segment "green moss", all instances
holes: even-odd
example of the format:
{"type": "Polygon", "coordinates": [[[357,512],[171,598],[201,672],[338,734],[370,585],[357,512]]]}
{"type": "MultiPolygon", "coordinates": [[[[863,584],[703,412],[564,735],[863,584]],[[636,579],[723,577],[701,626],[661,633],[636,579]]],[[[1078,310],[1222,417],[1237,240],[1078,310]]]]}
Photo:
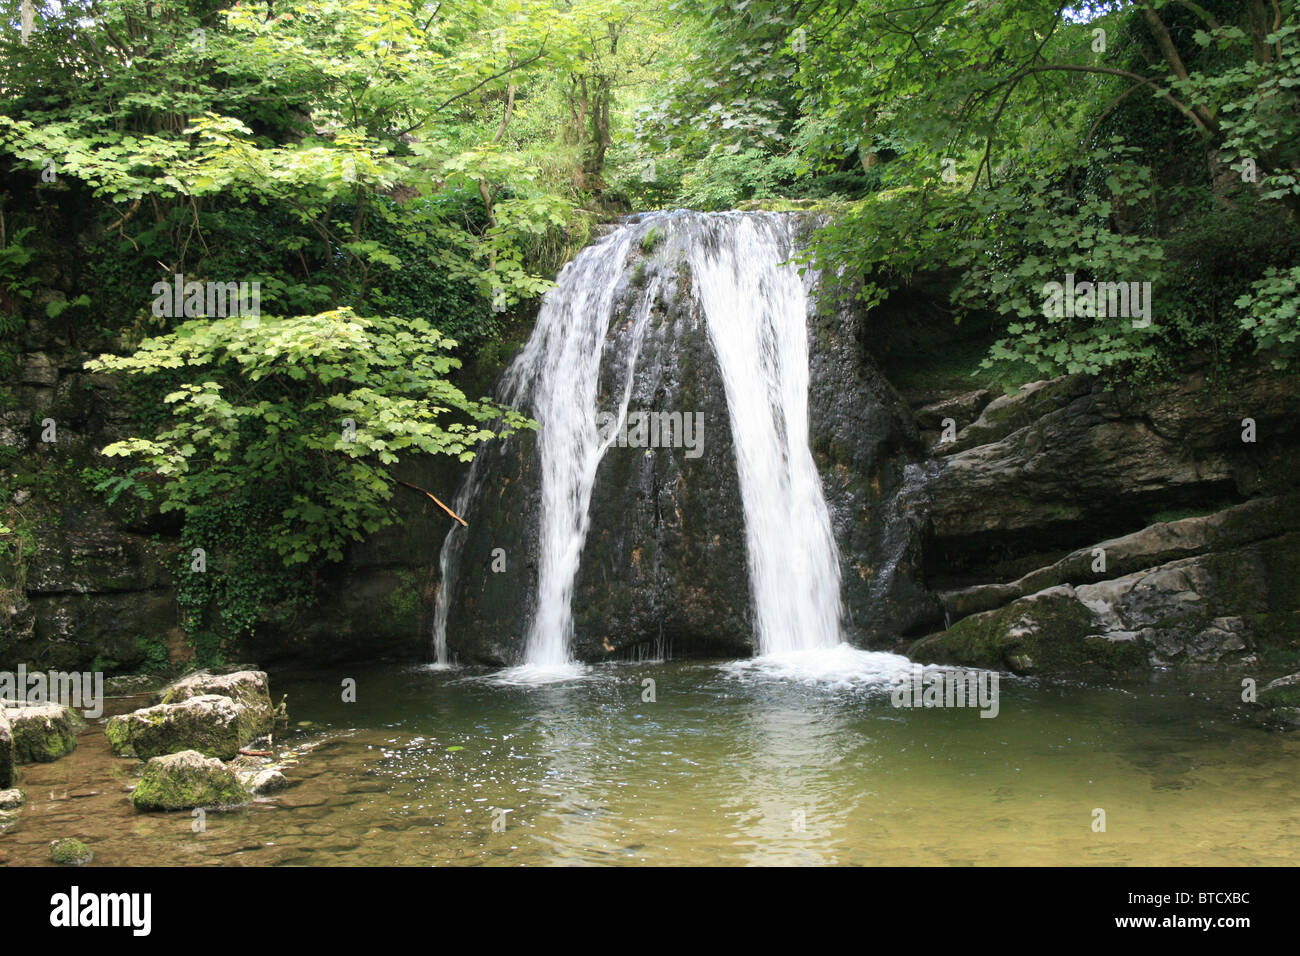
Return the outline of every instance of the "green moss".
{"type": "Polygon", "coordinates": [[[645,234],[642,240],[640,248],[642,253],[648,255],[652,253],[662,244],[666,237],[666,233],[660,228],[656,226],[649,229],[645,234]]]}
{"type": "Polygon", "coordinates": [[[241,745],[254,737],[255,715],[247,708],[241,709],[247,720],[237,719],[227,723],[215,719],[216,715],[204,708],[186,709],[173,704],[134,712],[123,719],[127,727],[113,731],[118,741],[129,738],[129,745],[140,759],[146,759],[191,749],[209,757],[232,760],[241,745]]]}
{"type": "Polygon", "coordinates": [[[1300,708],[1300,684],[1293,684],[1270,689],[1260,690],[1258,701],[1261,705],[1269,707],[1295,707],[1300,708]]]}
{"type": "Polygon", "coordinates": [[[119,756],[130,757],[137,756],[131,744],[129,723],[125,716],[117,716],[110,719],[105,729],[105,735],[113,752],[119,756]]]}
{"type": "Polygon", "coordinates": [[[241,805],[248,802],[249,796],[229,769],[214,761],[166,762],[154,760],[148,764],[132,796],[133,806],[143,810],[175,810],[199,807],[224,807],[241,805]]]}
{"type": "Polygon", "coordinates": [[[933,657],[973,666],[1020,671],[1067,671],[1096,667],[1108,670],[1121,670],[1146,666],[1145,650],[1137,642],[1113,642],[1098,636],[1089,637],[1092,627],[1091,616],[1085,607],[1072,597],[1061,594],[1012,604],[1000,609],[962,619],[937,637],[937,642],[914,647],[933,657]]]}
{"type": "Polygon", "coordinates": [[[1139,641],[1113,641],[1097,635],[1085,637],[1083,644],[1085,659],[1081,664],[1096,666],[1111,671],[1123,671],[1147,667],[1149,662],[1147,651],[1139,641]]]}
{"type": "Polygon", "coordinates": [[[137,668],[144,673],[161,673],[167,671],[170,667],[169,654],[165,639],[160,636],[151,638],[143,635],[136,635],[133,639],[134,644],[142,659],[137,668]]]}
{"type": "Polygon", "coordinates": [[[400,583],[388,596],[387,601],[392,614],[396,619],[414,624],[418,620],[421,603],[420,591],[415,573],[408,570],[398,572],[400,583]]]}
{"type": "Polygon", "coordinates": [[[1164,523],[1176,521],[1194,517],[1200,517],[1216,513],[1232,505],[1232,501],[1222,505],[1199,507],[1171,508],[1152,513],[1147,519],[1148,524],[1164,523]]]}
{"type": "Polygon", "coordinates": [[[950,657],[944,638],[945,634],[932,634],[918,640],[909,646],[906,651],[906,656],[912,660],[923,664],[958,663],[950,657]]]}
{"type": "Polygon", "coordinates": [[[1009,651],[1019,644],[1019,640],[1007,634],[1014,612],[1009,607],[997,611],[972,616],[959,621],[939,636],[944,655],[953,661],[975,666],[1000,669],[1009,665],[1009,651]]]}
{"type": "Polygon", "coordinates": [[[13,747],[15,763],[49,763],[62,757],[76,749],[76,733],[84,726],[84,721],[71,710],[63,710],[58,717],[26,717],[12,721],[13,747]]]}
{"type": "Polygon", "coordinates": [[[90,862],[94,855],[83,842],[75,839],[61,839],[53,841],[50,845],[50,855],[53,862],[60,865],[80,865],[90,862]]]}
{"type": "Polygon", "coordinates": [[[634,288],[643,289],[647,285],[648,269],[646,263],[642,261],[635,266],[630,282],[634,288]]]}

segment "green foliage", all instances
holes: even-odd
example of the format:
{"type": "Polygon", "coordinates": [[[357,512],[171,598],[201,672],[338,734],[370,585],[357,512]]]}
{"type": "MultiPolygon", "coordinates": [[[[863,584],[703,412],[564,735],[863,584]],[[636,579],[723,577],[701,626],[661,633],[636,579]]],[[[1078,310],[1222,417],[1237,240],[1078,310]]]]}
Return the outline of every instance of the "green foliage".
{"type": "Polygon", "coordinates": [[[102,495],[109,506],[114,505],[124,493],[129,493],[144,501],[152,501],[153,493],[145,480],[152,472],[147,466],[139,466],[124,474],[113,471],[105,467],[84,468],[81,473],[82,483],[89,490],[102,495]]]}
{"type": "Polygon", "coordinates": [[[136,635],[134,639],[135,647],[140,656],[139,671],[145,673],[166,673],[170,668],[168,649],[164,639],[160,636],[151,638],[143,635],[136,635]]]}
{"type": "Polygon", "coordinates": [[[282,487],[286,498],[264,531],[286,565],[341,559],[346,542],[359,540],[393,521],[387,504],[395,482],[387,469],[407,453],[450,454],[469,461],[476,444],[528,424],[517,412],[467,398],[444,378],[459,362],[447,353],[455,344],[421,321],[360,317],[345,309],[312,316],[190,320],[168,335],[145,341],[135,356],[103,356],[86,364],[88,368],[147,375],[181,367],[197,370],[198,383],[187,383],[162,399],[172,408],[173,426],[152,438],[136,437],[112,444],[103,453],[139,457],[162,478],[162,510],[182,510],[188,518],[217,503],[240,499],[251,482],[282,487]],[[484,426],[499,420],[498,432],[484,426]]]}
{"type": "Polygon", "coordinates": [[[1287,269],[1269,267],[1263,278],[1252,283],[1251,291],[1237,299],[1235,303],[1245,314],[1241,320],[1242,327],[1248,331],[1260,350],[1272,355],[1274,366],[1281,368],[1295,362],[1300,355],[1300,265],[1287,269]]]}
{"type": "Polygon", "coordinates": [[[984,367],[1014,377],[1072,371],[1144,377],[1167,374],[1194,352],[1226,358],[1246,345],[1236,305],[1260,310],[1245,324],[1265,351],[1290,347],[1286,326],[1291,317],[1276,306],[1287,290],[1267,268],[1287,268],[1296,256],[1300,174],[1300,27],[1295,0],[1275,4],[1120,2],[1066,8],[1053,0],[1021,0],[997,4],[868,0],[846,5],[716,1],[679,6],[692,49],[687,71],[642,118],[642,142],[655,145],[689,204],[715,209],[773,191],[796,193],[784,173],[829,185],[860,166],[855,188],[875,194],[845,208],[818,239],[815,256],[874,303],[923,272],[951,277],[956,317],[983,310],[1003,316],[1004,330],[984,367]],[[1149,328],[1115,316],[1052,316],[1043,310],[1044,286],[1071,273],[1080,281],[1152,282],[1155,297],[1149,328]]]}
{"type": "Polygon", "coordinates": [[[226,500],[192,506],[187,512],[177,564],[177,599],[184,615],[183,626],[197,647],[201,637],[207,653],[219,652],[221,639],[232,639],[254,633],[262,623],[282,621],[299,608],[310,605],[312,598],[308,576],[301,566],[288,568],[264,532],[282,521],[280,515],[288,496],[273,489],[249,489],[226,500]]]}
{"type": "Polygon", "coordinates": [[[778,164],[772,161],[761,151],[753,148],[730,153],[723,149],[715,149],[706,162],[702,162],[682,179],[680,199],[686,207],[708,211],[734,209],[745,200],[770,198],[776,194],[776,185],[780,175],[778,164]]]}
{"type": "Polygon", "coordinates": [[[6,377],[16,369],[16,341],[23,324],[20,300],[29,300],[33,294],[37,278],[27,270],[35,255],[35,250],[24,244],[24,240],[34,231],[34,227],[28,226],[17,231],[0,245],[0,377],[6,377]]]}

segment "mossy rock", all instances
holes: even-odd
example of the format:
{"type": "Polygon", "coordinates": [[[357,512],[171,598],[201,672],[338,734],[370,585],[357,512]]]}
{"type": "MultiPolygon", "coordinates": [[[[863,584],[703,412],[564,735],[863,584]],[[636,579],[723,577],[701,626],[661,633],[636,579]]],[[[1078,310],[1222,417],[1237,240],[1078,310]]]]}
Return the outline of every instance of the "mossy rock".
{"type": "Polygon", "coordinates": [[[93,858],[93,853],[84,842],[74,839],[60,839],[50,842],[50,856],[53,862],[59,865],[78,866],[90,862],[93,858]]]}
{"type": "Polygon", "coordinates": [[[242,670],[231,673],[216,675],[204,672],[189,675],[164,688],[160,695],[160,702],[166,704],[177,703],[200,696],[214,695],[228,697],[241,707],[238,732],[242,743],[272,732],[276,717],[270,696],[268,676],[262,671],[242,670]]]}
{"type": "Polygon", "coordinates": [[[909,650],[909,656],[922,663],[950,663],[1020,672],[1056,672],[1095,668],[1114,672],[1147,666],[1147,653],[1139,641],[1110,639],[1096,634],[1089,611],[1077,600],[1072,587],[1065,585],[1045,590],[1001,608],[962,619],[946,631],[917,641],[909,650]]]}
{"type": "Polygon", "coordinates": [[[212,695],[202,695],[174,703],[160,704],[111,719],[106,730],[106,735],[115,753],[125,756],[131,754],[145,760],[182,751],[196,751],[206,756],[227,760],[236,756],[240,747],[255,738],[250,729],[257,721],[248,715],[247,708],[228,697],[212,695]]]}
{"type": "Polygon", "coordinates": [[[1300,708],[1300,673],[1285,676],[1272,681],[1259,692],[1257,702],[1263,707],[1293,707],[1300,708]]]}
{"type": "Polygon", "coordinates": [[[237,806],[249,802],[249,794],[240,785],[234,773],[218,759],[207,757],[197,751],[189,750],[150,759],[132,796],[133,805],[140,810],[181,810],[199,807],[218,808],[237,806]]]}
{"type": "Polygon", "coordinates": [[[105,728],[105,735],[113,752],[120,756],[133,758],[137,756],[131,744],[130,729],[129,723],[124,716],[117,716],[110,719],[105,728]]]}
{"type": "Polygon", "coordinates": [[[85,721],[72,709],[56,704],[45,704],[5,708],[5,715],[12,730],[13,759],[15,763],[48,763],[60,758],[75,750],[77,734],[85,727],[85,721]]]}

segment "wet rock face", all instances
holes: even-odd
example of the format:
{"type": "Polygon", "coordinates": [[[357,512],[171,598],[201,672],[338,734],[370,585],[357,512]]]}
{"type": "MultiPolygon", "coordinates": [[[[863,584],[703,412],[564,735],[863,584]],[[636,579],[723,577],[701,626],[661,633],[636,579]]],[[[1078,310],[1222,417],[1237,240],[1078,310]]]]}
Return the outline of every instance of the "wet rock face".
{"type": "Polygon", "coordinates": [[[1269,580],[1268,565],[1287,560],[1293,565],[1300,552],[1300,534],[1293,533],[1256,545],[1175,561],[1113,579],[1085,585],[1060,584],[1016,600],[999,609],[975,614],[914,645],[910,654],[921,662],[947,662],[1014,670],[1021,673],[1064,671],[1092,668],[1118,670],[1185,665],[1235,663],[1273,638],[1295,604],[1294,585],[1269,580]]]}
{"type": "Polygon", "coordinates": [[[810,439],[830,512],[841,565],[841,592],[846,636],[853,643],[870,648],[890,647],[896,635],[937,614],[935,599],[922,585],[921,522],[898,508],[907,462],[921,453],[916,420],[875,362],[863,341],[863,316],[846,294],[842,302],[828,292],[821,297],[817,314],[810,318],[810,439]]]}
{"type": "MultiPolygon", "coordinates": [[[[744,517],[724,387],[702,312],[690,293],[684,264],[658,257],[643,262],[637,281],[657,288],[632,385],[628,413],[692,416],[692,447],[610,447],[598,468],[590,508],[591,528],[585,542],[574,591],[575,655],[584,660],[600,660],[628,648],[684,656],[745,655],[751,652],[751,610],[744,517]]],[[[624,391],[628,352],[637,346],[631,322],[623,322],[611,334],[602,368],[600,405],[615,409],[624,391]]],[[[630,314],[641,291],[630,281],[621,298],[630,314]]]]}
{"type": "Polygon", "coordinates": [[[935,572],[949,558],[961,574],[979,567],[978,556],[1009,545],[1023,550],[1035,570],[999,576],[996,564],[986,564],[983,581],[940,592],[947,626],[905,648],[914,659],[1045,673],[1089,669],[1117,670],[1247,663],[1294,653],[1294,622],[1300,611],[1300,492],[1295,491],[1296,428],[1281,411],[1293,381],[1265,370],[1249,368],[1233,379],[1230,392],[1207,396],[1195,375],[1138,399],[1073,378],[1036,384],[1004,402],[995,401],[959,437],[956,453],[927,465],[925,477],[909,487],[907,505],[926,517],[927,571],[935,572]],[[1214,501],[1225,489],[1247,501],[1209,514],[1147,524],[1146,517],[1155,507],[1214,501]],[[1059,555],[1059,549],[1107,526],[1125,522],[1140,529],[1059,555]],[[1270,445],[1260,448],[1242,440],[1241,418],[1251,417],[1270,445]]]}
{"type": "MultiPolygon", "coordinates": [[[[616,411],[623,397],[631,352],[638,347],[628,412],[689,414],[704,427],[692,447],[610,446],[597,470],[588,513],[590,523],[574,585],[575,657],[600,661],[632,648],[648,650],[660,646],[678,656],[749,653],[750,611],[743,516],[722,382],[699,308],[690,295],[685,267],[668,249],[637,252],[615,295],[615,313],[604,345],[598,401],[601,410],[616,411]],[[644,339],[636,340],[633,319],[647,295],[653,296],[644,339]]],[[[520,662],[537,592],[541,483],[535,432],[525,432],[485,450],[482,482],[470,504],[469,522],[449,611],[448,632],[451,651],[463,661],[508,665],[520,662]]]]}
{"type": "Polygon", "coordinates": [[[508,439],[491,443],[479,453],[478,467],[484,470],[484,481],[464,514],[470,529],[452,529],[458,537],[463,536],[454,578],[438,587],[452,587],[448,621],[449,647],[460,662],[503,665],[517,661],[534,605],[538,577],[536,551],[538,533],[540,482],[534,450],[537,435],[527,431],[508,439]]]}
{"type": "Polygon", "coordinates": [[[1213,514],[1157,523],[1131,534],[1098,542],[1095,546],[1077,550],[1047,567],[1036,570],[1012,582],[979,585],[942,592],[939,597],[950,620],[958,620],[969,615],[1005,605],[1015,599],[1063,583],[1078,585],[1095,583],[1180,559],[1229,549],[1300,530],[1300,493],[1255,499],[1213,514]]]}
{"type": "Polygon", "coordinates": [[[1122,387],[1111,390],[1079,376],[1026,385],[1017,395],[996,399],[950,443],[935,445],[931,473],[909,505],[927,524],[929,571],[978,568],[999,551],[1042,552],[1066,550],[1143,527],[1161,509],[1220,503],[1284,491],[1292,484],[1300,461],[1300,427],[1288,411],[1296,380],[1264,368],[1235,368],[1228,389],[1210,389],[1204,375],[1190,375],[1175,383],[1138,391],[1122,387]],[[1255,421],[1256,442],[1242,441],[1245,418],[1255,421]]]}

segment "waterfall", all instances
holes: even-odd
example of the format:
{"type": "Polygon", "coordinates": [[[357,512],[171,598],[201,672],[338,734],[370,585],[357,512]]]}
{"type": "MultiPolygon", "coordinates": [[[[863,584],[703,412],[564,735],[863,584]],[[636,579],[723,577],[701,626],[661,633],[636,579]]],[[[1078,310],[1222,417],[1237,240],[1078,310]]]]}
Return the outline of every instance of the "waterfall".
{"type": "MultiPolygon", "coordinates": [[[[572,673],[573,591],[589,526],[589,508],[597,471],[626,417],[643,336],[656,295],[655,278],[628,316],[615,317],[619,286],[629,280],[630,264],[651,230],[690,268],[692,286],[722,378],[744,515],[746,556],[759,654],[767,658],[840,646],[839,561],[827,507],[809,445],[808,282],[788,260],[795,249],[793,217],[753,213],[704,214],[677,212],[653,214],[620,226],[581,253],[563,270],[544,300],[533,334],[502,380],[497,399],[523,411],[541,423],[536,449],[540,488],[536,599],[527,632],[523,670],[539,675],[572,673]],[[606,343],[616,327],[625,335],[630,321],[632,346],[616,359],[606,360],[606,343]],[[601,408],[602,360],[620,364],[605,370],[606,379],[623,384],[601,408]],[[617,421],[614,430],[598,429],[598,414],[617,421]]],[[[454,526],[443,545],[434,638],[439,664],[447,664],[447,612],[462,529],[454,526]]],[[[461,513],[478,491],[478,459],[458,497],[461,513]]]]}
{"type": "MultiPolygon", "coordinates": [[[[540,461],[542,498],[536,611],[527,636],[525,665],[542,672],[565,671],[571,664],[570,645],[573,632],[571,597],[589,524],[588,509],[598,466],[617,435],[615,428],[602,435],[597,427],[598,390],[604,341],[613,315],[614,297],[634,235],[625,229],[606,242],[584,251],[562,274],[556,288],[545,298],[535,331],[518,361],[532,370],[531,413],[542,425],[537,447],[540,461]]],[[[625,419],[639,349],[629,354],[624,390],[616,412],[619,424],[625,419]]],[[[632,341],[639,343],[654,297],[642,297],[632,341]]]]}
{"type": "MultiPolygon", "coordinates": [[[[534,330],[523,351],[511,364],[497,393],[504,404],[523,408],[542,425],[536,447],[540,460],[542,498],[536,611],[527,636],[525,665],[541,673],[564,673],[572,669],[569,648],[573,631],[571,595],[588,526],[588,508],[596,471],[615,434],[599,435],[595,414],[603,347],[614,309],[614,298],[636,231],[625,228],[586,248],[562,270],[555,288],[546,295],[534,330]]],[[[446,629],[458,526],[449,533],[440,556],[441,581],[435,613],[435,652],[438,665],[447,666],[446,629]]],[[[463,509],[476,489],[480,459],[476,459],[458,500],[463,509]]],[[[618,409],[618,422],[625,417],[637,352],[632,352],[624,393],[618,409]]],[[[641,327],[647,319],[653,295],[645,296],[637,317],[641,327]]]]}
{"type": "Polygon", "coordinates": [[[792,265],[785,264],[793,251],[789,218],[728,214],[704,220],[702,237],[688,246],[696,293],[706,315],[710,340],[723,375],[745,517],[749,568],[760,654],[768,656],[836,646],[840,641],[839,562],[828,510],[809,445],[807,316],[808,298],[804,281],[792,265]]]}

